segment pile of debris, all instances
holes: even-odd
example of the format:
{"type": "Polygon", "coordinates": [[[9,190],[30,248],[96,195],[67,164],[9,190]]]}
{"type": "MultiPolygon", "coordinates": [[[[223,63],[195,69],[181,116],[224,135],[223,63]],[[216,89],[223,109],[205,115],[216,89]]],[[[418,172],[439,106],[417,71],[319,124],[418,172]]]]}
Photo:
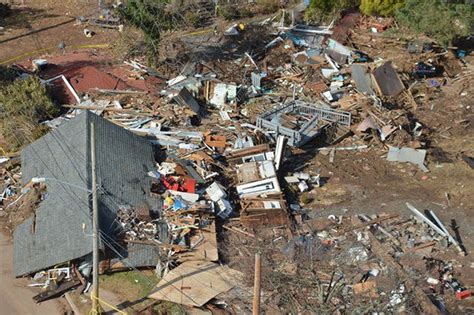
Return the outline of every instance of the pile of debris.
{"type": "MultiPolygon", "coordinates": [[[[427,312],[445,308],[443,299],[451,291],[460,299],[471,295],[456,279],[458,267],[454,262],[435,259],[450,244],[465,254],[461,241],[454,239],[433,212],[434,222],[409,205],[417,218],[405,220],[392,216],[342,218],[332,217],[328,220],[303,220],[305,202],[298,202],[306,191],[324,186],[319,170],[301,171],[306,165],[295,165],[297,153],[327,151],[333,164],[335,151],[372,149],[391,162],[410,162],[426,173],[430,130],[414,113],[421,106],[426,106],[427,94],[434,93],[445,83],[436,65],[424,59],[408,72],[401,72],[395,61],[379,59],[372,49],[363,52],[355,47],[371,48],[354,35],[351,47],[345,45],[359,17],[351,15],[350,19],[343,20],[334,37],[331,27],[273,24],[271,19],[248,26],[234,26],[224,33],[220,50],[231,47],[228,52],[211,60],[198,57],[202,51],[191,50],[188,61],[175,77],[167,77],[133,59],[112,69],[98,69],[88,66],[71,69],[49,60],[34,60],[36,71],[26,71],[26,75],[38,75],[45,84],[53,85],[67,113],[46,123],[53,131],[25,149],[22,154],[23,184],[38,184],[38,178],[44,178],[49,192],[32,216],[16,228],[16,248],[28,248],[30,253],[16,253],[16,259],[40,255],[38,247],[54,247],[49,241],[52,234],[74,233],[72,243],[79,242],[90,229],[88,207],[78,204],[75,217],[67,217],[63,208],[57,209],[51,204],[67,198],[64,208],[90,200],[87,191],[80,196],[63,182],[90,188],[89,141],[83,133],[95,121],[100,144],[98,176],[101,190],[103,272],[121,268],[156,267],[162,280],[150,297],[197,307],[216,302],[215,297],[241,285],[224,278],[223,274],[239,274],[217,264],[220,227],[236,235],[260,239],[259,231],[283,226],[284,233],[276,238],[289,241],[280,251],[291,266],[302,252],[307,268],[297,278],[311,279],[297,295],[315,309],[323,306],[329,310],[370,312],[427,312]],[[267,42],[259,41],[252,50],[239,44],[259,30],[272,39],[267,42]],[[51,227],[45,223],[46,214],[59,217],[63,226],[51,227]],[[184,274],[189,276],[179,290],[168,285],[184,274]],[[309,228],[312,223],[319,225],[324,221],[325,228],[309,228]],[[419,278],[426,277],[426,288],[420,285],[419,278]],[[31,228],[35,233],[25,236],[31,228]]],[[[56,244],[55,254],[42,261],[25,259],[16,276],[32,275],[36,285],[50,288],[38,301],[58,295],[82,283],[87,293],[91,269],[90,246],[71,244],[71,254],[58,254],[62,244],[56,244]],[[64,286],[51,288],[51,280],[64,286]],[[59,264],[65,267],[49,269],[59,264]]],[[[12,204],[22,198],[20,179],[5,169],[1,201],[12,204]]],[[[448,57],[452,65],[448,80],[468,80],[473,74],[460,67],[459,60],[448,57]]],[[[391,23],[370,23],[371,32],[383,32],[391,23]]],[[[282,274],[297,274],[293,269],[283,268],[282,274]]]]}
{"type": "MultiPolygon", "coordinates": [[[[454,237],[432,211],[429,218],[422,214],[411,205],[406,203],[414,215],[409,218],[398,215],[381,214],[369,216],[361,214],[352,217],[331,215],[327,217],[298,219],[297,232],[292,234],[284,230],[290,230],[282,226],[264,234],[259,233],[260,240],[253,238],[245,238],[250,245],[259,247],[266,262],[274,267],[264,274],[264,301],[268,309],[287,309],[296,308],[301,311],[321,310],[341,313],[351,310],[358,312],[408,312],[434,314],[446,312],[448,305],[471,296],[471,290],[459,280],[464,267],[459,258],[467,254],[462,244],[458,240],[458,230],[454,225],[454,237]]],[[[247,262],[241,269],[251,271],[251,254],[243,251],[241,247],[227,248],[226,255],[247,262]]],[[[228,241],[225,247],[230,247],[232,242],[228,241]]]]}

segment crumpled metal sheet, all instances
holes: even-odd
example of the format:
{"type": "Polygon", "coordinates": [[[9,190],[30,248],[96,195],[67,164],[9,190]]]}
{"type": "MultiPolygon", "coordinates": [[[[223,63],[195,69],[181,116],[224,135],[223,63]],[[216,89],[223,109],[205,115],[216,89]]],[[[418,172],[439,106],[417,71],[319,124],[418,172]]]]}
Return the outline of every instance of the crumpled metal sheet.
{"type": "Polygon", "coordinates": [[[422,171],[427,172],[429,171],[424,164],[424,162],[426,155],[426,150],[419,149],[415,149],[404,147],[400,148],[396,147],[391,147],[390,145],[387,157],[387,161],[404,162],[408,162],[419,166],[422,171]]]}

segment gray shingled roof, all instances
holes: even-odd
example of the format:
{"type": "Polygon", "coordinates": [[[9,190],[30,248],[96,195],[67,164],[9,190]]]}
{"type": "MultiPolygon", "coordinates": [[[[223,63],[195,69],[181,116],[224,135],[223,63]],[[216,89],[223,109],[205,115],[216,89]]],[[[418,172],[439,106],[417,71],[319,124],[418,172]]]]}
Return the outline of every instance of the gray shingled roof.
{"type": "MultiPolygon", "coordinates": [[[[115,239],[120,232],[120,227],[114,222],[117,205],[145,206],[160,211],[162,202],[150,195],[150,179],[146,173],[154,168],[154,150],[148,141],[90,112],[85,111],[28,146],[22,152],[22,177],[25,185],[34,177],[43,177],[57,179],[81,187],[91,187],[90,138],[90,124],[94,121],[96,133],[96,147],[98,184],[101,189],[99,195],[100,229],[115,239]]],[[[29,218],[17,227],[14,233],[14,261],[15,275],[20,276],[50,267],[88,254],[92,251],[90,206],[91,200],[88,191],[66,185],[54,180],[47,180],[47,197],[40,204],[35,217],[29,218]]]]}

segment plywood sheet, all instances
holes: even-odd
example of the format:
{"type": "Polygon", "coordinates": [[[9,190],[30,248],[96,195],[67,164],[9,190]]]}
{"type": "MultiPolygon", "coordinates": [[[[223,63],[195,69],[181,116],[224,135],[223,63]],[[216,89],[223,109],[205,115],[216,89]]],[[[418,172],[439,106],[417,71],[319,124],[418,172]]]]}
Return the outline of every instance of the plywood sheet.
{"type": "Polygon", "coordinates": [[[220,275],[226,273],[226,268],[214,263],[201,261],[203,262],[192,261],[194,262],[185,262],[169,272],[157,285],[156,291],[149,295],[149,298],[173,302],[179,304],[191,306],[200,307],[219,294],[229,291],[233,286],[230,282],[220,275]]]}
{"type": "Polygon", "coordinates": [[[181,253],[178,260],[182,262],[187,261],[197,260],[218,261],[219,258],[218,255],[215,221],[213,222],[210,226],[200,230],[201,231],[196,231],[196,235],[193,236],[191,242],[198,242],[198,244],[191,252],[181,253]]]}

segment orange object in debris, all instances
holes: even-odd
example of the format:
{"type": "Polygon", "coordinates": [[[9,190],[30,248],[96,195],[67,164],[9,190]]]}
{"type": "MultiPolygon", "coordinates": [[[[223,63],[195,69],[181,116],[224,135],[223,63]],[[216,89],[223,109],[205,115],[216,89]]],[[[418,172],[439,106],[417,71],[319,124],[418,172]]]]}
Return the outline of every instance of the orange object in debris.
{"type": "Polygon", "coordinates": [[[353,287],[354,293],[356,296],[361,295],[366,295],[374,298],[378,297],[377,288],[376,282],[371,280],[361,283],[354,284],[353,287]]]}
{"type": "Polygon", "coordinates": [[[382,21],[378,22],[373,22],[368,25],[371,27],[373,27],[377,29],[377,32],[382,32],[384,31],[392,25],[393,21],[392,17],[387,19],[383,19],[382,21]]]}
{"type": "Polygon", "coordinates": [[[226,146],[226,138],[225,136],[211,135],[206,135],[205,138],[205,142],[208,146],[212,147],[221,148],[225,148],[226,146]]]}
{"type": "Polygon", "coordinates": [[[471,296],[471,292],[468,290],[463,290],[465,291],[457,292],[456,294],[456,298],[457,300],[461,300],[471,296]]]}

